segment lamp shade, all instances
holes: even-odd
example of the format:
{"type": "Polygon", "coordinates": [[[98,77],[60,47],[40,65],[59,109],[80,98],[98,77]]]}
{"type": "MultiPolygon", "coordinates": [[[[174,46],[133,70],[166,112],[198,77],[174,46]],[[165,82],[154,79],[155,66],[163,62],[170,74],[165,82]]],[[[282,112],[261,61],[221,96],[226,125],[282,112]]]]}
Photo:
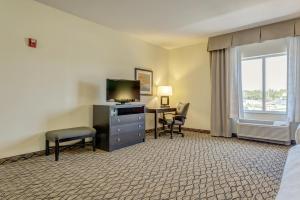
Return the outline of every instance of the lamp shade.
{"type": "Polygon", "coordinates": [[[172,87],[170,86],[158,86],[158,88],[157,95],[160,96],[172,96],[172,87]]]}

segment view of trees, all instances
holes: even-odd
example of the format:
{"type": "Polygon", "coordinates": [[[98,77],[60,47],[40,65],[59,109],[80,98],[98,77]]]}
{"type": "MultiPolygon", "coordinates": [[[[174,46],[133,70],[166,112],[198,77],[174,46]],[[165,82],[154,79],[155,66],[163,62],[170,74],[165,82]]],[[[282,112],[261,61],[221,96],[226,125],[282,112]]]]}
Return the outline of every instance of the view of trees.
{"type": "MultiPolygon", "coordinates": [[[[284,112],[286,111],[286,107],[287,93],[286,89],[283,89],[275,90],[270,89],[266,91],[266,97],[265,101],[266,111],[277,111],[284,112]]],[[[243,101],[244,109],[247,110],[257,110],[261,111],[263,107],[263,99],[262,95],[263,95],[261,90],[247,90],[243,91],[243,101]]]]}
{"type": "MultiPolygon", "coordinates": [[[[277,90],[270,89],[266,91],[266,96],[268,100],[285,99],[287,98],[287,93],[286,89],[283,89],[277,90]]],[[[248,91],[250,90],[245,90],[244,89],[243,94],[244,99],[251,100],[261,100],[262,98],[262,91],[260,90],[254,90],[248,91]]]]}

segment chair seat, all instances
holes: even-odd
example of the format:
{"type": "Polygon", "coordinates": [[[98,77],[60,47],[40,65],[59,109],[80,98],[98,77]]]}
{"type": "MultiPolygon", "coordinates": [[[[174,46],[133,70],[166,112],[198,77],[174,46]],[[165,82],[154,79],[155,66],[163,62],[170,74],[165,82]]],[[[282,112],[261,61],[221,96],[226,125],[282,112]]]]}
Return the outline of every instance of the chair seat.
{"type": "MultiPolygon", "coordinates": [[[[173,119],[168,118],[162,119],[164,118],[159,118],[159,123],[170,125],[172,125],[173,123],[173,119]]],[[[176,120],[174,121],[174,125],[183,125],[183,122],[178,120],[176,120]]]]}
{"type": "Polygon", "coordinates": [[[58,130],[48,131],[46,134],[46,139],[50,141],[52,141],[66,139],[80,137],[91,137],[95,136],[96,132],[97,131],[93,128],[89,127],[74,127],[76,128],[71,128],[58,130]]]}

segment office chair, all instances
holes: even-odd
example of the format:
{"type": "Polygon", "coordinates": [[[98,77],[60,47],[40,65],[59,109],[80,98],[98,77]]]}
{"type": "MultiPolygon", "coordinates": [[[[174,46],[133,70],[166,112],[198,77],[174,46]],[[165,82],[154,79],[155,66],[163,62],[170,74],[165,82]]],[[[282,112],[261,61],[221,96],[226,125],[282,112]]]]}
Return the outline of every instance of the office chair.
{"type": "MultiPolygon", "coordinates": [[[[177,105],[175,114],[173,113],[163,113],[163,117],[161,118],[159,118],[159,123],[162,124],[164,132],[168,131],[169,133],[170,131],[170,138],[173,139],[173,132],[180,134],[184,137],[184,133],[181,130],[182,127],[185,123],[186,118],[190,103],[181,103],[181,102],[177,105]],[[178,126],[178,131],[174,131],[174,127],[177,126],[178,126]],[[168,130],[164,129],[166,128],[165,126],[169,127],[168,128],[168,130]]],[[[159,137],[161,134],[162,133],[159,133],[159,137]]]]}

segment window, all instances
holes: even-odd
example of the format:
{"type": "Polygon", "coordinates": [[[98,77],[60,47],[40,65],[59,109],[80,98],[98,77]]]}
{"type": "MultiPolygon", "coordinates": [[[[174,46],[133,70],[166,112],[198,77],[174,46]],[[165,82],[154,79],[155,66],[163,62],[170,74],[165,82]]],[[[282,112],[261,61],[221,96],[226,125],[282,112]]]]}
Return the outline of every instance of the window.
{"type": "Polygon", "coordinates": [[[275,112],[286,113],[287,109],[287,53],[286,52],[282,53],[278,53],[274,54],[249,57],[242,58],[241,66],[242,80],[243,106],[245,111],[252,112],[275,112]]]}

